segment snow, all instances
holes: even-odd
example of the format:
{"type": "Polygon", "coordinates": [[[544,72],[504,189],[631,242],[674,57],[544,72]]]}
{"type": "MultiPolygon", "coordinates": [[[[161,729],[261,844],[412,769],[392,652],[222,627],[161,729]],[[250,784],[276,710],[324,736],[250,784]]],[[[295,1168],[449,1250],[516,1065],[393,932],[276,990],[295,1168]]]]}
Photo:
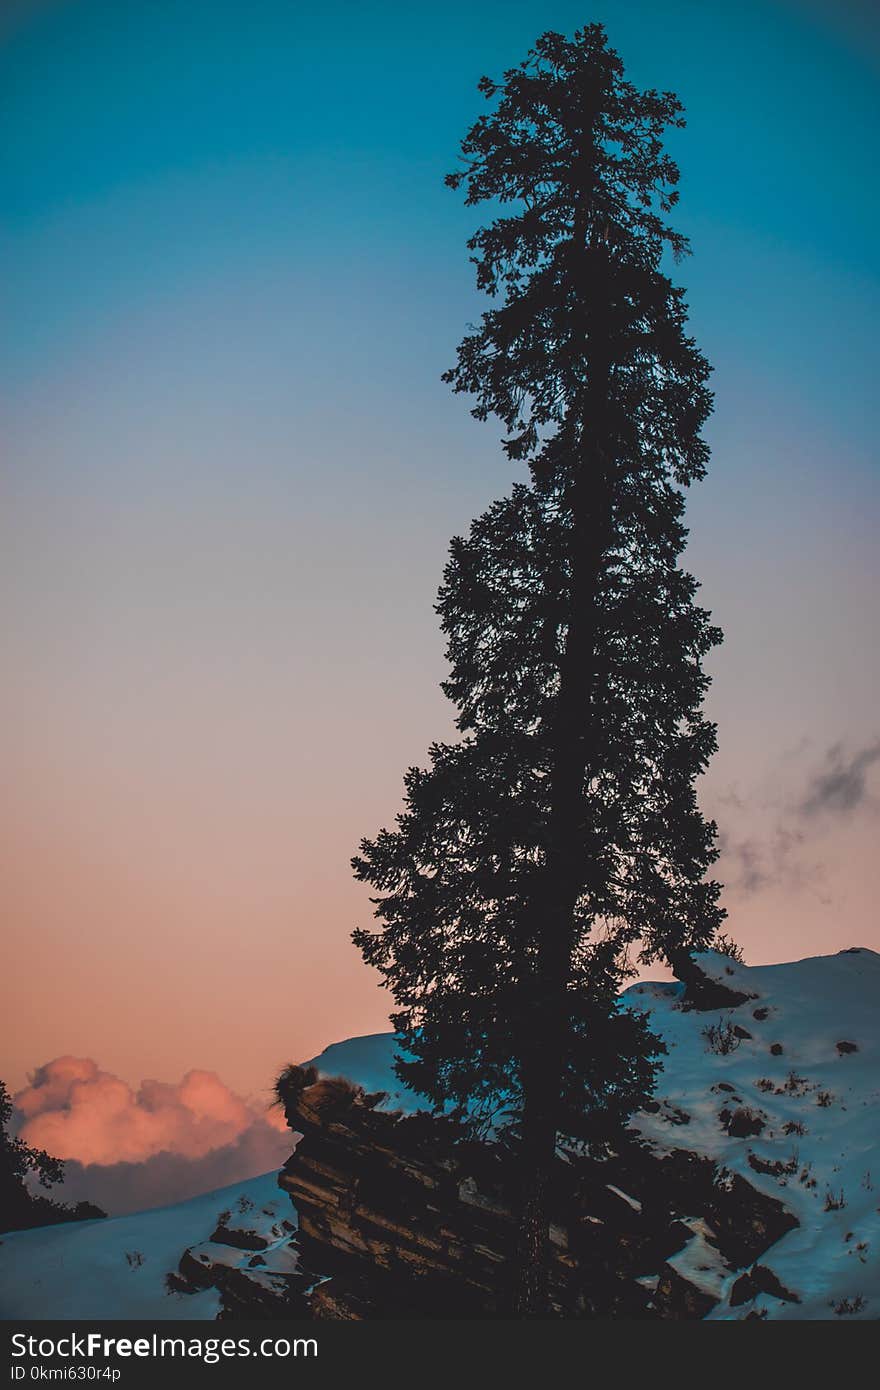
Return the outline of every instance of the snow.
{"type": "MultiPolygon", "coordinates": [[[[0,1316],[5,1318],[50,1319],[130,1318],[135,1319],[215,1319],[220,1308],[220,1296],[215,1288],[184,1295],[168,1291],[165,1276],[176,1270],[183,1250],[206,1240],[216,1228],[220,1214],[244,1201],[256,1209],[246,1220],[251,1230],[265,1208],[273,1210],[261,1220],[269,1228],[293,1211],[286,1196],[279,1191],[275,1172],[168,1207],[114,1218],[48,1226],[0,1236],[0,1316]]],[[[255,1254],[250,1250],[234,1252],[239,1258],[255,1254]]],[[[212,1253],[222,1249],[212,1244],[212,1253]]]]}
{"type": "MultiPolygon", "coordinates": [[[[880,955],[866,949],[782,965],[746,967],[711,952],[700,959],[707,973],[735,989],[757,996],[736,1008],[709,1014],[678,1008],[679,986],[661,991],[644,984],[627,991],[631,1003],[648,1008],[669,1049],[657,1093],[690,1116],[689,1126],[672,1131],[660,1113],[637,1115],[633,1125],[660,1150],[684,1147],[712,1157],[729,1173],[739,1173],[756,1188],[781,1200],[800,1222],[759,1259],[801,1302],[789,1304],[764,1293],[747,1306],[774,1318],[801,1319],[880,1315],[880,1197],[870,1171],[880,1169],[880,1096],[878,1072],[880,955]],[[718,1120],[720,1108],[736,1109],[734,1097],[765,1118],[765,1130],[748,1138],[731,1138],[718,1120]],[[750,1032],[726,1056],[708,1050],[704,1029],[720,1020],[750,1032]],[[755,1172],[749,1157],[791,1171],[755,1172]],[[855,1043],[858,1051],[839,1053],[838,1042],[855,1043]],[[844,1206],[832,1209],[842,1190],[844,1206]],[[772,1044],[782,1044],[779,1056],[771,1053],[772,1044]],[[720,1082],[735,1089],[731,1092],[717,1089],[720,1082]]],[[[712,1319],[739,1319],[745,1310],[726,1301],[740,1271],[722,1271],[718,1287],[702,1286],[722,1300],[708,1316],[712,1319]]],[[[691,1243],[671,1263],[696,1283],[695,1269],[704,1253],[691,1243]]]]}
{"type": "Polygon", "coordinates": [[[713,1243],[711,1230],[702,1218],[685,1218],[683,1222],[693,1233],[681,1250],[669,1258],[668,1264],[697,1288],[714,1298],[721,1298],[727,1286],[728,1270],[717,1248],[713,1243]]]}
{"type": "Polygon", "coordinates": [[[642,1210],[642,1206],[641,1202],[631,1196],[615,1185],[608,1183],[605,1187],[620,1198],[639,1214],[642,1210]]]}
{"type": "MultiPolygon", "coordinates": [[[[639,983],[626,992],[625,1003],[645,1011],[669,1048],[657,1089],[658,1111],[636,1115],[631,1123],[658,1152],[684,1148],[713,1158],[726,1175],[739,1174],[758,1189],[782,1201],[800,1222],[759,1259],[800,1302],[787,1302],[765,1292],[743,1306],[731,1307],[728,1295],[742,1272],[726,1267],[704,1219],[684,1219],[693,1235],[670,1262],[679,1273],[719,1301],[709,1318],[737,1320],[753,1309],[770,1318],[880,1317],[880,1074],[880,954],[857,950],[782,965],[746,967],[714,952],[698,958],[705,972],[751,998],[736,1008],[706,1012],[682,1009],[682,985],[639,983]],[[762,1133],[741,1139],[728,1134],[718,1114],[744,1107],[764,1120],[762,1133]],[[746,1031],[726,1053],[713,1050],[705,1031],[714,1024],[746,1031]]],[[[242,1199],[259,1210],[231,1219],[267,1238],[263,1281],[291,1271],[296,1258],[281,1222],[293,1214],[272,1173],[172,1207],[104,1221],[60,1225],[0,1237],[0,1315],[7,1317],[216,1317],[220,1296],[213,1290],[182,1296],[167,1293],[164,1281],[186,1247],[195,1247],[213,1261],[241,1262],[254,1255],[209,1241],[219,1215],[242,1199]],[[139,1265],[125,1258],[138,1250],[144,1257],[139,1265]]],[[[420,1098],[403,1088],[392,1072],[396,1041],[391,1033],[354,1038],[329,1047],[312,1061],[324,1076],[342,1075],[371,1092],[387,1091],[384,1109],[418,1110],[420,1098]]]]}

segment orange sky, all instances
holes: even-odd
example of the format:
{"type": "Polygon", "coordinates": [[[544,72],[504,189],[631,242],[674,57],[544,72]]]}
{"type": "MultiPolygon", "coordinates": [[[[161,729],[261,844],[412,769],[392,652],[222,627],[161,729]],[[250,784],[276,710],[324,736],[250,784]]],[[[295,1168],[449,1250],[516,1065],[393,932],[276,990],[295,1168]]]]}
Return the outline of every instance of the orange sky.
{"type": "MultiPolygon", "coordinates": [[[[128,1079],[174,1078],[191,1066],[211,1068],[240,1092],[265,1089],[280,1062],[310,1056],[331,1040],[384,1027],[387,1002],[347,938],[368,911],[365,891],[350,880],[347,861],[359,837],[391,819],[399,801],[401,770],[448,728],[448,712],[436,685],[443,665],[431,604],[449,518],[402,536],[377,514],[374,527],[340,525],[331,507],[306,529],[261,498],[258,516],[205,489],[203,508],[172,517],[147,503],[109,515],[103,498],[20,507],[2,561],[28,599],[9,625],[15,658],[3,695],[4,766],[9,787],[2,813],[3,878],[8,917],[5,1072],[13,1086],[36,1064],[63,1053],[87,1056],[128,1079]],[[51,593],[41,571],[49,553],[56,573],[51,593]]],[[[720,720],[722,747],[703,792],[728,839],[731,927],[753,961],[781,959],[857,943],[877,946],[877,765],[870,761],[872,645],[854,642],[840,610],[857,617],[858,527],[849,548],[823,554],[817,532],[803,557],[753,549],[748,573],[727,574],[738,547],[720,548],[716,532],[692,546],[729,637],[718,658],[712,708],[720,720]],[[857,800],[806,811],[814,787],[838,768],[852,775],[857,800]],[[867,746],[860,774],[852,758],[867,746]]],[[[729,516],[738,489],[728,481],[701,504],[729,516]]],[[[438,484],[424,488],[429,518],[438,484]]]]}

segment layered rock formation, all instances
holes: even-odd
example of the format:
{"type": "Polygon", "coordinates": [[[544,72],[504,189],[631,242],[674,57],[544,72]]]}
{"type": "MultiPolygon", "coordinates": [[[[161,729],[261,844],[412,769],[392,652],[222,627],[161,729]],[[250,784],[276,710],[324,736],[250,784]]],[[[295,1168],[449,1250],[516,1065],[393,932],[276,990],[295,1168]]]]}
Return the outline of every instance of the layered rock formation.
{"type": "MultiPolygon", "coordinates": [[[[388,1112],[378,1107],[382,1099],[340,1080],[319,1079],[313,1069],[290,1068],[281,1088],[289,1126],[302,1136],[278,1180],[298,1212],[300,1269],[304,1289],[318,1276],[304,1300],[311,1316],[335,1318],[504,1316],[507,1273],[515,1232],[515,1195],[510,1189],[511,1166],[501,1144],[468,1141],[452,1120],[388,1112]]],[[[621,1135],[617,1151],[600,1161],[572,1154],[559,1159],[552,1186],[552,1302],[557,1316],[702,1317],[716,1303],[703,1278],[692,1280],[674,1258],[697,1244],[705,1249],[704,1270],[746,1268],[796,1222],[779,1201],[759,1193],[741,1178],[720,1178],[712,1161],[679,1149],[657,1158],[634,1135],[621,1135]]]]}

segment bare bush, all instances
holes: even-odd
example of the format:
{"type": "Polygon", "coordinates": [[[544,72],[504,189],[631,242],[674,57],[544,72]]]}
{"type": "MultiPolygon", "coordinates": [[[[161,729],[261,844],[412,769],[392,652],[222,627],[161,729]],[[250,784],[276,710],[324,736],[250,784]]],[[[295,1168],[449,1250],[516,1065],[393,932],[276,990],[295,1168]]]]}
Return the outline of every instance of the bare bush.
{"type": "Polygon", "coordinates": [[[837,1316],[852,1315],[863,1311],[867,1304],[867,1300],[860,1294],[856,1294],[851,1298],[845,1297],[835,1303],[833,1300],[829,1301],[829,1305],[837,1316]]]}
{"type": "Polygon", "coordinates": [[[702,1035],[707,1041],[707,1049],[720,1055],[728,1055],[739,1047],[742,1039],[737,1033],[734,1026],[730,1020],[719,1019],[717,1024],[710,1025],[702,1030],[702,1035]]]}
{"type": "Polygon", "coordinates": [[[735,942],[733,938],[723,933],[719,933],[712,944],[714,950],[728,957],[739,964],[745,964],[744,954],[741,947],[735,942]]]}

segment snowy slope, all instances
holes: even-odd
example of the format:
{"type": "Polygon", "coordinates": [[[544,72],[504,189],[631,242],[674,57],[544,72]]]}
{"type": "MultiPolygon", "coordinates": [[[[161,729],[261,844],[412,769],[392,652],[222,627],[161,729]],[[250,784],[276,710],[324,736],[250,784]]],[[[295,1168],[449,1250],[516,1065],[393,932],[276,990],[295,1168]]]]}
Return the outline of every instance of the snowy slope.
{"type": "MultiPolygon", "coordinates": [[[[658,1148],[682,1146],[711,1156],[731,1173],[740,1173],[757,1188],[780,1199],[799,1221],[761,1260],[801,1302],[784,1302],[763,1293],[750,1306],[775,1318],[880,1317],[880,955],[865,949],[776,966],[744,967],[714,954],[702,959],[710,974],[737,989],[757,996],[737,1008],[710,1015],[676,1009],[679,987],[640,985],[628,992],[633,1003],[648,1007],[670,1050],[657,1093],[690,1115],[690,1123],[672,1136],[662,1111],[637,1117],[637,1129],[658,1148]],[[736,1110],[738,1101],[764,1123],[761,1133],[739,1138],[728,1134],[719,1119],[721,1109],[736,1110]],[[726,1055],[709,1050],[703,1029],[722,1020],[751,1033],[726,1055]]],[[[706,1289],[723,1300],[709,1317],[740,1318],[744,1310],[726,1303],[737,1273],[723,1273],[717,1286],[706,1289]]],[[[696,1264],[686,1251],[678,1259],[679,1270],[697,1283],[696,1264]]]]}
{"type": "MultiPolygon", "coordinates": [[[[728,1174],[741,1174],[757,1189],[782,1201],[800,1223],[760,1257],[760,1263],[797,1302],[761,1291],[731,1305],[730,1296],[744,1272],[725,1267],[704,1219],[692,1219],[693,1238],[669,1262],[686,1278],[720,1300],[709,1318],[737,1320],[753,1310],[770,1318],[878,1318],[880,1304],[880,954],[863,949],[776,966],[746,967],[711,952],[699,959],[705,972],[750,998],[735,1008],[705,1012],[683,1009],[681,984],[638,984],[626,992],[626,1003],[649,1012],[668,1049],[657,1090],[658,1109],[635,1116],[633,1124],[658,1152],[683,1148],[710,1157],[728,1174]],[[721,1027],[721,1047],[705,1034],[711,1027],[721,1027]]],[[[0,1237],[0,1315],[36,1317],[215,1317],[220,1303],[215,1289],[183,1296],[166,1292],[165,1279],[188,1246],[196,1259],[241,1259],[241,1252],[220,1253],[210,1239],[220,1213],[242,1196],[273,1224],[292,1212],[272,1173],[173,1207],[99,1222],[67,1224],[0,1237]],[[139,1250],[144,1263],[131,1265],[126,1255],[139,1250]]],[[[328,1046],[313,1062],[324,1076],[343,1075],[370,1092],[388,1091],[385,1108],[415,1110],[419,1099],[401,1088],[393,1074],[394,1036],[382,1033],[328,1046]]],[[[278,1240],[279,1275],[287,1269],[293,1253],[278,1240]]]]}
{"type": "MultiPolygon", "coordinates": [[[[659,1152],[684,1148],[712,1158],[730,1174],[739,1173],[758,1189],[782,1201],[799,1221],[761,1260],[800,1302],[786,1302],[766,1293],[732,1307],[728,1300],[741,1271],[729,1271],[719,1259],[703,1222],[693,1221],[694,1238],[670,1263],[689,1280],[721,1300],[710,1318],[739,1318],[752,1309],[771,1318],[880,1317],[880,954],[862,949],[780,965],[748,967],[712,952],[698,958],[707,974],[750,998],[738,1007],[708,1013],[681,1009],[682,985],[641,983],[626,991],[625,1003],[650,1013],[652,1028],[664,1038],[668,1051],[657,1087],[658,1111],[635,1116],[633,1125],[659,1152]],[[762,1132],[739,1137],[727,1133],[720,1114],[750,1111],[762,1132]],[[714,1051],[704,1030],[719,1026],[747,1031],[749,1038],[731,1038],[731,1052],[714,1051]]],[[[368,1090],[388,1089],[388,1108],[416,1109],[418,1100],[400,1087],[393,1074],[394,1037],[388,1034],[352,1039],[326,1049],[313,1062],[324,1075],[343,1075],[368,1090]]]]}
{"type": "Polygon", "coordinates": [[[222,1212],[236,1208],[242,1199],[257,1211],[290,1216],[290,1200],[278,1189],[275,1172],[168,1207],[104,1220],[60,1224],[0,1236],[0,1317],[81,1319],[96,1318],[215,1319],[220,1308],[220,1296],[215,1288],[184,1295],[167,1290],[166,1276],[177,1269],[182,1250],[208,1241],[222,1212]]]}

